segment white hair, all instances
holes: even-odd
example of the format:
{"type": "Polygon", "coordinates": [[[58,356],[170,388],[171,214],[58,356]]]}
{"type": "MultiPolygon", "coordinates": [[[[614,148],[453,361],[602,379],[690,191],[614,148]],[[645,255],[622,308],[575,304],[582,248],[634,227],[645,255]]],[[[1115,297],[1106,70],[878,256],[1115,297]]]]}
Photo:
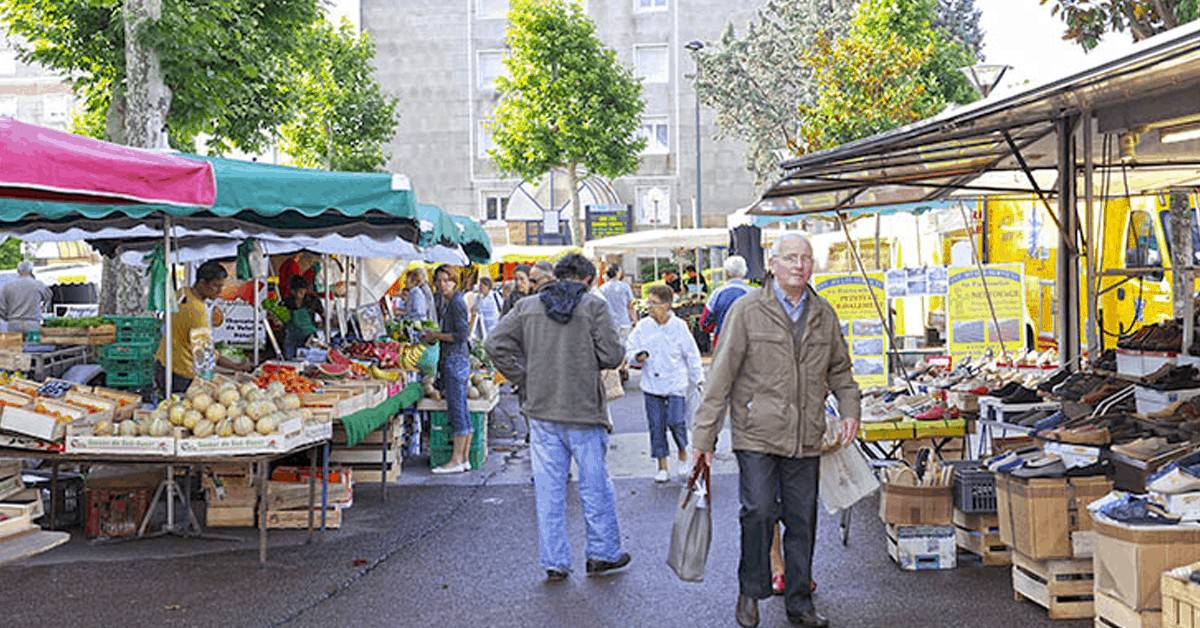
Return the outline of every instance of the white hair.
{"type": "Polygon", "coordinates": [[[32,262],[25,260],[18,263],[17,270],[18,274],[25,275],[32,275],[34,267],[32,262]]]}
{"type": "Polygon", "coordinates": [[[787,241],[799,240],[807,244],[811,252],[813,249],[812,243],[809,237],[805,233],[797,231],[789,231],[780,235],[774,242],[770,250],[771,258],[779,255],[783,243],[787,241]]]}
{"type": "Polygon", "coordinates": [[[743,257],[735,255],[727,258],[723,263],[723,267],[725,274],[728,279],[741,278],[745,277],[748,271],[747,263],[743,257]]]}

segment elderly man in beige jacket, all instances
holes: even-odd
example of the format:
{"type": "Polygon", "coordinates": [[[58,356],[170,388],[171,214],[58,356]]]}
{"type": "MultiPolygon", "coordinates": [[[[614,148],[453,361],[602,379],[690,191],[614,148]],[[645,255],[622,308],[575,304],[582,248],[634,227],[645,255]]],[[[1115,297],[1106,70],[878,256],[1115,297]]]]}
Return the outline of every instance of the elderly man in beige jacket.
{"type": "Polygon", "coordinates": [[[696,460],[710,461],[727,407],[731,422],[732,445],[739,464],[741,551],[736,618],[740,626],[757,626],[759,619],[757,601],[772,595],[769,553],[776,521],[782,520],[785,528],[784,540],[787,617],[794,625],[825,626],[829,623],[813,606],[810,586],[817,514],[820,451],[826,424],[823,404],[829,391],[837,397],[842,418],[841,438],[847,443],[857,435],[860,412],[860,391],[852,376],[852,363],[835,310],[808,285],[813,269],[812,247],[808,239],[799,233],[780,236],[771,251],[770,276],[764,286],[736,301],[727,315],[701,407],[697,412],[693,437],[696,460]]]}

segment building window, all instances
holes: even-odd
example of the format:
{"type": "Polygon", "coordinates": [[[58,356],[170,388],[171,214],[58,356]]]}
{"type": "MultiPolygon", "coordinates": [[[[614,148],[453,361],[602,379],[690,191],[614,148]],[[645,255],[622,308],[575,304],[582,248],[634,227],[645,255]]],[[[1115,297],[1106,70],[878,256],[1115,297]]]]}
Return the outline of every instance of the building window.
{"type": "Polygon", "coordinates": [[[68,96],[63,94],[47,95],[43,102],[43,118],[46,122],[57,123],[66,123],[70,109],[70,100],[68,96]]]}
{"type": "Polygon", "coordinates": [[[665,83],[669,81],[669,48],[667,44],[635,46],[634,51],[635,70],[638,77],[642,78],[648,83],[665,83]]]}
{"type": "Polygon", "coordinates": [[[0,50],[0,76],[14,76],[17,72],[17,58],[15,50],[0,50]]]}
{"type": "Polygon", "coordinates": [[[482,210],[481,218],[485,221],[506,221],[507,211],[509,200],[508,195],[500,193],[498,194],[490,193],[485,195],[482,210]]]}
{"type": "Polygon", "coordinates": [[[509,9],[509,0],[477,0],[477,17],[482,18],[492,19],[499,18],[505,18],[509,9]]]}
{"type": "Polygon", "coordinates": [[[485,159],[490,158],[489,151],[496,148],[492,132],[488,127],[492,120],[481,120],[479,125],[478,140],[478,156],[485,159]]]}
{"type": "Polygon", "coordinates": [[[495,82],[498,77],[505,74],[505,69],[503,63],[504,53],[499,51],[478,52],[478,88],[482,90],[495,90],[495,82]]]}
{"type": "Polygon", "coordinates": [[[642,152],[646,154],[664,154],[670,152],[669,131],[668,117],[656,117],[654,118],[644,118],[638,134],[646,140],[646,145],[642,152]]]}
{"type": "Polygon", "coordinates": [[[662,11],[668,8],[667,0],[634,0],[634,8],[635,12],[641,12],[662,11]]]}
{"type": "Polygon", "coordinates": [[[668,226],[671,220],[670,193],[669,188],[661,186],[646,186],[636,188],[636,216],[637,224],[643,226],[668,226]]]}

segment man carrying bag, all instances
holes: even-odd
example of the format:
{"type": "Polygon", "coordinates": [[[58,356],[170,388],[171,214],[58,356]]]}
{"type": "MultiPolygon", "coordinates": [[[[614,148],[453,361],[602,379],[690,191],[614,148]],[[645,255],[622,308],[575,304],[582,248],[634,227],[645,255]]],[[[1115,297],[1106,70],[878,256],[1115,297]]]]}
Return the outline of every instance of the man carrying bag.
{"type": "Polygon", "coordinates": [[[710,468],[706,461],[698,461],[694,467],[688,483],[681,491],[679,506],[675,514],[667,563],[681,580],[692,582],[702,582],[711,542],[711,495],[710,468]]]}

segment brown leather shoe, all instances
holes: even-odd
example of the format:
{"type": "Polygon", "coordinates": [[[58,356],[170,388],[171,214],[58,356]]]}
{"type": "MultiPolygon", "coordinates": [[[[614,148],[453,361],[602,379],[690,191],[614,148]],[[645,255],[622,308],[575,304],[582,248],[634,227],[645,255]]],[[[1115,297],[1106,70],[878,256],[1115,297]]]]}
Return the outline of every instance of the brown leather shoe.
{"type": "Polygon", "coordinates": [[[754,628],[758,626],[759,622],[759,613],[757,600],[747,596],[739,594],[736,607],[735,616],[738,625],[744,628],[754,628]]]}

